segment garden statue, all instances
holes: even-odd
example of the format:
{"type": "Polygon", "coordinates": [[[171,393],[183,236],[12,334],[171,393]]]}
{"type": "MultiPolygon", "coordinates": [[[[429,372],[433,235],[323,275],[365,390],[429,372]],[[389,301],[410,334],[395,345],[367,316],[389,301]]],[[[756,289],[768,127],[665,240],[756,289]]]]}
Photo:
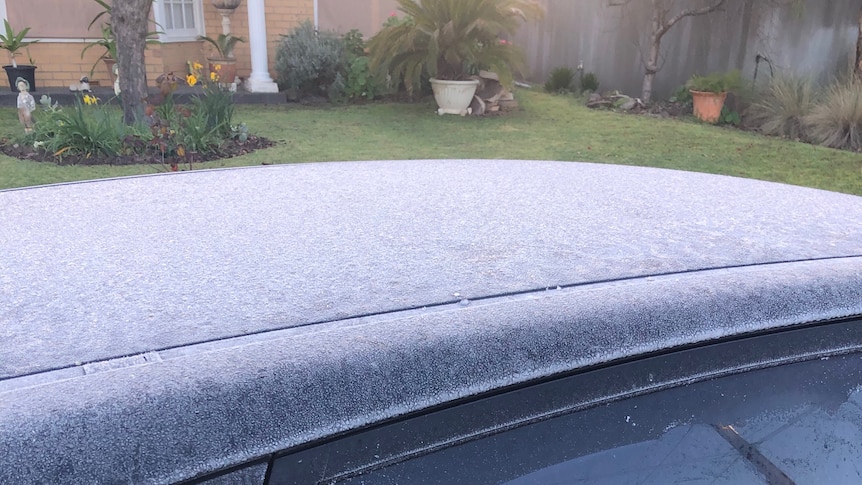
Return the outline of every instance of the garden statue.
{"type": "Polygon", "coordinates": [[[114,76],[113,91],[114,89],[115,96],[119,97],[121,92],[120,89],[119,76],[118,67],[115,63],[112,68],[114,76]]]}
{"type": "Polygon", "coordinates": [[[79,83],[70,85],[69,89],[73,92],[77,92],[88,93],[92,92],[90,87],[89,80],[88,76],[83,76],[79,79],[79,83]]]}
{"type": "Polygon", "coordinates": [[[18,117],[20,122],[24,127],[25,133],[31,133],[33,130],[33,126],[32,113],[36,107],[34,98],[29,92],[30,86],[29,82],[21,77],[16,78],[16,85],[19,91],[19,94],[17,99],[18,117]]]}

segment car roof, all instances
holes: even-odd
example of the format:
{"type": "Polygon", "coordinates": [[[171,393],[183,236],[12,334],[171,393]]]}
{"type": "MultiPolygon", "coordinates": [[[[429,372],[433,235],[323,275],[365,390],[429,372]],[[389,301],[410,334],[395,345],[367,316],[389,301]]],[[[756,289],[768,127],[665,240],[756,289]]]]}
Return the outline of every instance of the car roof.
{"type": "MultiPolygon", "coordinates": [[[[0,192],[1,247],[0,288],[0,398],[0,424],[17,423],[30,433],[52,436],[48,415],[66,424],[89,422],[113,448],[115,468],[125,447],[117,422],[139,424],[138,441],[169,443],[131,481],[171,481],[222,468],[282,448],[445,401],[611,359],[761,329],[862,314],[862,197],[731,177],[648,168],[579,163],[493,160],[421,160],[299,164],[115,179],[0,192]],[[219,458],[203,449],[177,457],[176,429],[193,429],[215,446],[224,444],[238,417],[257,426],[219,458]],[[297,415],[277,416],[262,408],[292,402],[297,415]],[[139,419],[120,419],[134,409],[139,419]],[[319,401],[343,404],[338,411],[319,401]],[[379,384],[376,395],[364,386],[379,384]]],[[[18,443],[16,436],[2,435],[0,446],[18,443]]],[[[79,478],[92,477],[102,465],[92,465],[79,478]]]]}

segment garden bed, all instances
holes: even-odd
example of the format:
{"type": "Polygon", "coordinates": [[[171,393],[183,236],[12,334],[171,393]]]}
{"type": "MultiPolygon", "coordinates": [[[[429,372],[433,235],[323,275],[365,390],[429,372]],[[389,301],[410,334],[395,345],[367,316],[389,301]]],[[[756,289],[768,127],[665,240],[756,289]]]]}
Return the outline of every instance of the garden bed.
{"type": "Polygon", "coordinates": [[[43,149],[4,139],[0,141],[0,153],[23,160],[54,163],[60,165],[164,165],[168,167],[180,167],[203,162],[234,157],[247,154],[257,150],[272,147],[274,143],[266,138],[249,134],[245,142],[235,138],[227,139],[215,149],[204,153],[188,152],[183,156],[172,154],[164,156],[152,149],[142,153],[112,156],[101,154],[72,154],[66,153],[58,156],[43,149]]]}

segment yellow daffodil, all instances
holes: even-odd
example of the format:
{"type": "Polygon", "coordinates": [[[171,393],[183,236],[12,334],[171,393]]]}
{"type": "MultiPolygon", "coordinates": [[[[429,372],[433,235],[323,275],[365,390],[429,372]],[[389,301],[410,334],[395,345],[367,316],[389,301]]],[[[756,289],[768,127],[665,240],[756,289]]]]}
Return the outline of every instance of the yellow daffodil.
{"type": "Polygon", "coordinates": [[[217,82],[219,79],[219,75],[215,72],[211,72],[210,75],[210,80],[213,82],[217,82]]]}
{"type": "Polygon", "coordinates": [[[192,86],[196,85],[198,81],[197,77],[193,74],[189,74],[186,79],[188,86],[192,86]]]}
{"type": "Polygon", "coordinates": [[[98,98],[95,97],[88,94],[84,95],[83,100],[86,105],[94,105],[98,104],[98,98]]]}
{"type": "Polygon", "coordinates": [[[216,64],[214,67],[215,71],[220,71],[222,67],[220,64],[216,64]]]}
{"type": "Polygon", "coordinates": [[[192,66],[195,71],[199,71],[200,70],[204,67],[203,66],[202,64],[198,62],[194,62],[192,66]]]}

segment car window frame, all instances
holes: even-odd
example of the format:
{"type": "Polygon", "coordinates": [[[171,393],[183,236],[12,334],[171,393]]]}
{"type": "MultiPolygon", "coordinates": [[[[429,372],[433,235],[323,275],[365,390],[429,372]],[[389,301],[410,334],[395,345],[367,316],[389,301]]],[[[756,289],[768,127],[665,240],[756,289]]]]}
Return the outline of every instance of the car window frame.
{"type": "Polygon", "coordinates": [[[754,370],[862,351],[862,318],[852,317],[743,334],[698,344],[687,345],[592,366],[454,401],[274,454],[271,458],[265,482],[270,485],[286,485],[335,482],[380,469],[443,449],[533,423],[612,402],[666,389],[754,370]]]}

